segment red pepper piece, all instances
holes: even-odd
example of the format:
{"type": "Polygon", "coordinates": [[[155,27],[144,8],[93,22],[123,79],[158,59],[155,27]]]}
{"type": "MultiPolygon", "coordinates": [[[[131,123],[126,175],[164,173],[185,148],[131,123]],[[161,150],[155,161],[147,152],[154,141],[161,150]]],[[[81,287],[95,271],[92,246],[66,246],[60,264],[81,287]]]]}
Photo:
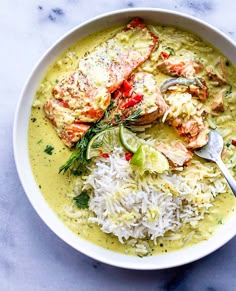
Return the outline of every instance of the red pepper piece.
{"type": "Polygon", "coordinates": [[[113,94],[113,98],[116,99],[122,98],[123,96],[123,95],[122,91],[118,90],[116,90],[113,94]]]}
{"type": "Polygon", "coordinates": [[[122,105],[122,108],[132,107],[137,104],[141,102],[143,99],[143,95],[141,94],[137,94],[128,101],[122,105]]]}
{"type": "Polygon", "coordinates": [[[142,28],[146,26],[145,25],[140,18],[134,18],[127,27],[129,29],[134,27],[138,27],[142,28]]]}
{"type": "Polygon", "coordinates": [[[109,154],[107,153],[102,153],[101,152],[100,157],[109,158],[109,154]]]}
{"type": "Polygon", "coordinates": [[[232,140],[231,142],[233,146],[236,146],[236,140],[232,140]]]}
{"type": "Polygon", "coordinates": [[[123,92],[124,97],[130,97],[131,95],[132,86],[130,84],[127,80],[124,80],[122,84],[123,92]]]}
{"type": "Polygon", "coordinates": [[[126,161],[130,161],[133,156],[133,153],[127,152],[129,153],[125,153],[125,157],[126,161]]]}
{"type": "Polygon", "coordinates": [[[165,60],[169,58],[169,54],[167,52],[163,51],[160,53],[160,54],[163,59],[165,60]]]}
{"type": "Polygon", "coordinates": [[[68,101],[61,101],[61,105],[66,108],[70,108],[69,107],[68,101]]]}

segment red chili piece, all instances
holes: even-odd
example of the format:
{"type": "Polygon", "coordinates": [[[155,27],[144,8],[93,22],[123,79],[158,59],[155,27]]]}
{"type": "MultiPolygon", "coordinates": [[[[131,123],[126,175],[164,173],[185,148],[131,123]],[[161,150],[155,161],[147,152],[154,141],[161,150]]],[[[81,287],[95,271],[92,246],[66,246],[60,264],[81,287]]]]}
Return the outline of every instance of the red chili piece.
{"type": "Polygon", "coordinates": [[[125,152],[125,157],[126,161],[130,161],[133,156],[133,153],[128,153],[130,152],[126,153],[125,152]]]}
{"type": "Polygon", "coordinates": [[[130,97],[131,95],[132,86],[130,84],[127,80],[124,80],[122,84],[123,93],[124,97],[130,97]]]}
{"type": "Polygon", "coordinates": [[[109,158],[109,154],[107,153],[101,153],[100,156],[105,158],[109,158]]]}
{"type": "Polygon", "coordinates": [[[163,51],[160,53],[161,55],[164,60],[169,58],[169,54],[167,52],[163,51]]]}
{"type": "Polygon", "coordinates": [[[134,18],[128,26],[130,28],[134,27],[138,27],[142,28],[145,27],[145,26],[141,19],[139,18],[134,18]]]}
{"type": "Polygon", "coordinates": [[[137,104],[141,102],[143,99],[143,95],[141,94],[137,94],[128,101],[122,105],[122,108],[132,107],[137,104]]]}
{"type": "Polygon", "coordinates": [[[231,142],[233,146],[236,146],[236,140],[232,140],[232,142],[231,142]]]}
{"type": "Polygon", "coordinates": [[[113,97],[114,99],[118,99],[123,97],[123,95],[122,91],[118,90],[113,93],[113,97]]]}

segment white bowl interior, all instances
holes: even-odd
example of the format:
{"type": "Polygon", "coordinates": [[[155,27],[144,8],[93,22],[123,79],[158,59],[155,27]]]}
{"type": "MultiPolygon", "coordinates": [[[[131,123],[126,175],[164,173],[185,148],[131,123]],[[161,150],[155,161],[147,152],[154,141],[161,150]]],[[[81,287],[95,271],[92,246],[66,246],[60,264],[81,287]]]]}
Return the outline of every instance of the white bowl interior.
{"type": "Polygon", "coordinates": [[[14,126],[14,152],[16,164],[19,176],[25,191],[30,201],[37,212],[47,225],[62,239],[70,245],[81,252],[97,260],[116,266],[133,269],[161,269],[181,265],[198,259],[214,251],[231,239],[236,233],[236,214],[231,217],[209,240],[179,251],[151,257],[142,258],[124,255],[106,250],[78,237],[63,224],[47,204],[37,186],[32,173],[29,159],[27,139],[28,125],[30,113],[35,91],[47,68],[63,51],[73,43],[81,38],[98,30],[118,24],[124,24],[137,15],[146,21],[160,24],[173,25],[193,32],[219,49],[235,64],[236,62],[236,47],[233,41],[216,29],[207,24],[186,15],[165,10],[151,9],[127,9],[106,14],[93,19],[72,30],[65,36],[60,39],[53,47],[48,50],[35,67],[23,90],[16,110],[14,126]]]}

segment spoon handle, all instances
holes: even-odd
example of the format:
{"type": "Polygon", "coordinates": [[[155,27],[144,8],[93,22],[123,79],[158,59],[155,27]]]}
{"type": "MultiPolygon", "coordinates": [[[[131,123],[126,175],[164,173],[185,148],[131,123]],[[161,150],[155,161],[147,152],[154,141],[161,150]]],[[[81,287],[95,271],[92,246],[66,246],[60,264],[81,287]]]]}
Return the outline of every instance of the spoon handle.
{"type": "Polygon", "coordinates": [[[236,182],[235,180],[225,165],[221,159],[222,158],[217,158],[219,159],[215,160],[216,163],[222,172],[226,179],[234,195],[236,196],[236,182]]]}

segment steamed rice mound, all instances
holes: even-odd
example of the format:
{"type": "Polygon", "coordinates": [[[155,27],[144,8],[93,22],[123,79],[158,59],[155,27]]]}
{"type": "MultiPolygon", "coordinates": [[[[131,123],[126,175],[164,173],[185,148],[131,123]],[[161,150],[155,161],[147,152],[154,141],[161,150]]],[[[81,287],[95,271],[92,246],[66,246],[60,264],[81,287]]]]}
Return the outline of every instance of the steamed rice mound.
{"type": "MultiPolygon", "coordinates": [[[[134,172],[125,158],[125,154],[123,148],[118,147],[110,154],[109,158],[97,158],[91,169],[90,173],[83,182],[82,190],[90,190],[90,198],[89,209],[95,214],[88,220],[98,224],[103,232],[111,233],[118,237],[119,241],[123,244],[126,240],[134,238],[137,239],[147,238],[153,240],[155,244],[157,238],[163,236],[168,231],[175,232],[186,223],[190,223],[193,227],[197,225],[198,221],[204,218],[204,215],[212,205],[213,200],[218,194],[226,191],[226,184],[215,165],[211,163],[201,163],[197,160],[193,160],[191,165],[186,168],[182,171],[173,171],[167,174],[156,175],[147,173],[140,177],[137,172],[134,172]]],[[[78,196],[82,184],[79,178],[75,188],[78,196]]]]}

